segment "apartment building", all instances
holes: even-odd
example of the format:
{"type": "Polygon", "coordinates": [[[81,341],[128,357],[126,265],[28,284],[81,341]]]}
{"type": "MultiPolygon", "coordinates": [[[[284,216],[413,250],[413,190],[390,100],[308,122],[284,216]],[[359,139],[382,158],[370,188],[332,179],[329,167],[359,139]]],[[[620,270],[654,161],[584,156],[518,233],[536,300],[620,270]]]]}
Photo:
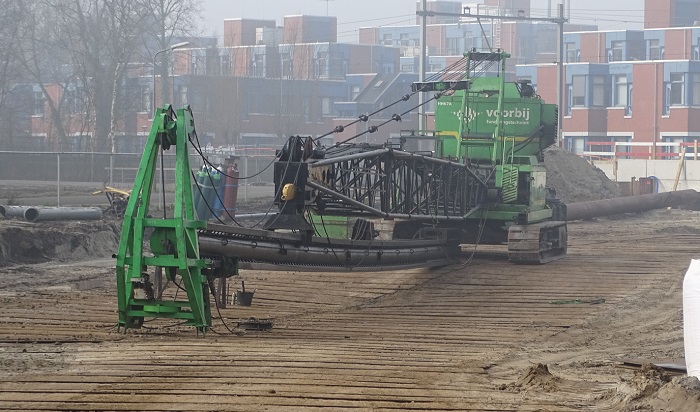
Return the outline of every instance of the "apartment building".
{"type": "MultiPolygon", "coordinates": [[[[565,74],[563,82],[564,103],[563,140],[564,147],[576,153],[615,151],[624,153],[626,157],[642,157],[663,158],[665,153],[678,153],[682,143],[690,143],[700,139],[700,26],[656,29],[566,33],[564,39],[566,54],[565,74]]],[[[531,80],[540,95],[548,101],[556,101],[556,66],[551,64],[518,66],[516,71],[519,78],[531,80]]],[[[690,146],[685,150],[695,150],[690,146]]]]}
{"type": "MultiPolygon", "coordinates": [[[[372,77],[400,72],[399,48],[380,45],[352,44],[337,43],[337,22],[335,17],[319,16],[285,16],[283,26],[277,27],[274,20],[240,19],[225,19],[223,45],[218,45],[214,39],[191,43],[204,45],[173,50],[169,55],[170,66],[167,80],[153,75],[152,68],[142,64],[134,64],[125,77],[120,100],[121,107],[115,138],[115,152],[139,152],[151,127],[153,98],[158,106],[170,101],[176,108],[189,103],[194,109],[200,143],[216,145],[280,145],[289,136],[298,134],[316,136],[327,133],[337,125],[335,119],[340,113],[335,103],[351,101],[367,83],[347,83],[348,76],[372,77]]],[[[77,108],[66,116],[68,136],[59,139],[55,132],[55,119],[41,88],[28,86],[23,89],[22,103],[32,109],[24,127],[31,137],[25,136],[23,149],[90,150],[94,133],[84,108],[77,108]]],[[[54,101],[67,100],[67,105],[74,104],[70,95],[79,91],[56,85],[46,85],[54,101]]],[[[387,82],[374,90],[383,92],[395,82],[387,82]]],[[[406,116],[406,121],[410,123],[411,116],[406,116]]]]}

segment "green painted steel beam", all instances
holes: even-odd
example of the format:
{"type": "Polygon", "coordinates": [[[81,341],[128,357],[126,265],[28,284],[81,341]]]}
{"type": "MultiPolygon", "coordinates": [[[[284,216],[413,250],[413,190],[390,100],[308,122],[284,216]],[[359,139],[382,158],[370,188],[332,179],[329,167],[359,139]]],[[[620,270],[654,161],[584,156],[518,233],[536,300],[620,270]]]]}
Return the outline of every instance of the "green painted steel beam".
{"type": "Polygon", "coordinates": [[[190,137],[196,135],[191,109],[187,106],[175,112],[169,104],[156,112],[125,213],[116,262],[118,305],[118,326],[125,329],[141,326],[144,317],[182,319],[189,320],[198,331],[205,332],[211,324],[211,317],[208,293],[208,281],[202,270],[208,262],[200,258],[197,229],[206,228],[206,222],[196,219],[194,213],[188,147],[190,137]],[[175,149],[176,166],[175,171],[175,192],[172,216],[162,219],[150,217],[149,211],[153,185],[160,178],[156,174],[159,151],[175,149]],[[186,300],[166,301],[153,299],[143,300],[134,300],[134,288],[141,288],[140,295],[151,289],[149,270],[157,266],[163,267],[166,273],[173,273],[181,278],[181,287],[185,290],[186,300]],[[151,248],[152,256],[144,254],[147,228],[155,228],[151,248]]]}

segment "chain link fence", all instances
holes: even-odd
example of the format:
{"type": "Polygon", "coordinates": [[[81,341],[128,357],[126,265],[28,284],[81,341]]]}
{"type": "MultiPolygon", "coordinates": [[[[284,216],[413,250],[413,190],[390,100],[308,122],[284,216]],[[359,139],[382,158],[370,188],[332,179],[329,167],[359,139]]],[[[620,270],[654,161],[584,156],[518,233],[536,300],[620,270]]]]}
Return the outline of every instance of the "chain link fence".
{"type": "MultiPolygon", "coordinates": [[[[141,153],[60,152],[59,152],[0,151],[0,181],[8,182],[12,181],[54,183],[59,187],[73,183],[93,183],[95,187],[109,186],[126,189],[133,187],[142,156],[141,153]]],[[[231,159],[237,166],[241,177],[254,177],[239,180],[239,197],[246,201],[249,186],[264,186],[273,184],[273,167],[269,165],[275,160],[276,147],[245,147],[236,149],[224,149],[202,148],[203,155],[214,165],[223,165],[227,159],[231,159]]],[[[165,151],[163,155],[163,166],[166,188],[170,188],[174,183],[174,173],[176,161],[174,151],[165,151]]],[[[191,152],[190,157],[190,166],[194,172],[201,169],[205,163],[197,152],[191,152]]],[[[154,185],[155,191],[159,190],[159,185],[154,185]]],[[[157,166],[160,168],[160,160],[157,166]]]]}

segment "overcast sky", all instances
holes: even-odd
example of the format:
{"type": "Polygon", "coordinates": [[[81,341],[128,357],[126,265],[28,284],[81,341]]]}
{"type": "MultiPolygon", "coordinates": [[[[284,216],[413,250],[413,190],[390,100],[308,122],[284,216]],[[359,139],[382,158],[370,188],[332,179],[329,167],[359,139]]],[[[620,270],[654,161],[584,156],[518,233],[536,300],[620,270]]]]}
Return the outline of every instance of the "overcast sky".
{"type": "MultiPolygon", "coordinates": [[[[219,36],[223,36],[223,20],[227,18],[254,18],[275,19],[280,26],[283,16],[296,14],[325,15],[328,7],[328,14],[338,17],[338,42],[357,42],[357,31],[359,27],[372,26],[412,24],[415,20],[415,0],[258,0],[204,0],[204,14],[207,36],[215,33],[219,36]]],[[[578,23],[595,24],[602,30],[631,29],[641,29],[643,24],[643,10],[644,0],[571,0],[571,20],[578,23]]],[[[549,0],[532,0],[532,15],[546,16],[549,0]]],[[[561,0],[551,0],[554,9],[561,0]]],[[[462,3],[476,3],[476,0],[469,0],[462,3]]]]}

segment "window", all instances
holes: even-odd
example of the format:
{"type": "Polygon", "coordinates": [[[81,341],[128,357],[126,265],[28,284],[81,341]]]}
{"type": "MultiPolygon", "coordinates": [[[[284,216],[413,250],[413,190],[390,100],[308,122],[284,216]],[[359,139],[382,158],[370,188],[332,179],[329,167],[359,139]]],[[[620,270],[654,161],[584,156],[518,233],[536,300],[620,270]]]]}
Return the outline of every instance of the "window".
{"type": "Polygon", "coordinates": [[[307,98],[302,101],[303,107],[303,113],[307,120],[309,118],[311,111],[311,103],[310,99],[307,98]]]}
{"type": "Polygon", "coordinates": [[[282,53],[281,55],[282,63],[283,77],[287,79],[292,79],[293,77],[293,62],[289,53],[282,53]]]}
{"type": "Polygon", "coordinates": [[[693,26],[696,19],[700,11],[697,0],[676,0],[673,4],[675,9],[672,15],[672,21],[674,26],[685,27],[693,26]]]}
{"type": "Polygon", "coordinates": [[[662,55],[661,51],[660,42],[658,39],[650,39],[648,42],[648,59],[651,60],[658,60],[662,59],[662,55]]]}
{"type": "Polygon", "coordinates": [[[602,107],[607,106],[605,95],[605,90],[606,86],[605,81],[605,76],[592,76],[592,94],[591,107],[602,107]]]}
{"type": "Polygon", "coordinates": [[[230,54],[226,53],[225,53],[220,56],[220,74],[223,76],[230,76],[232,73],[232,65],[231,58],[230,54]]]}
{"type": "Polygon", "coordinates": [[[673,106],[676,105],[685,105],[684,98],[685,91],[684,88],[684,80],[685,76],[684,73],[671,73],[670,77],[669,94],[669,105],[673,106]]]}
{"type": "Polygon", "coordinates": [[[613,102],[613,106],[618,107],[628,107],[628,90],[627,75],[614,75],[613,102]]]}
{"type": "Polygon", "coordinates": [[[330,78],[344,78],[346,73],[345,72],[345,62],[344,57],[342,52],[329,52],[329,72],[328,74],[330,78]]]}
{"type": "MultiPolygon", "coordinates": [[[[662,153],[668,153],[675,154],[675,156],[663,156],[662,159],[667,160],[673,159],[677,159],[680,157],[679,154],[681,151],[681,144],[691,140],[685,137],[663,137],[663,142],[667,144],[662,145],[662,153]]],[[[687,147],[687,151],[689,148],[692,152],[693,148],[691,147],[687,147]]]]}
{"type": "Polygon", "coordinates": [[[443,68],[442,64],[430,64],[429,69],[430,72],[438,72],[442,70],[443,68]]]}
{"type": "Polygon", "coordinates": [[[204,50],[193,50],[191,54],[191,70],[190,74],[196,75],[199,74],[204,74],[206,69],[206,56],[204,50]]]}
{"type": "Polygon", "coordinates": [[[411,64],[404,64],[401,66],[401,70],[402,72],[406,72],[410,73],[413,72],[413,65],[411,64]]]}
{"type": "Polygon", "coordinates": [[[613,61],[620,61],[624,60],[623,47],[624,49],[624,41],[611,41],[611,49],[609,50],[608,61],[612,62],[613,61]]]}
{"type": "Polygon", "coordinates": [[[351,100],[353,101],[357,98],[360,93],[360,86],[352,86],[351,91],[351,100]]]}
{"type": "Polygon", "coordinates": [[[328,52],[319,52],[317,56],[316,63],[316,73],[317,77],[321,77],[326,78],[328,77],[328,52]]]}
{"type": "Polygon", "coordinates": [[[254,77],[263,77],[264,75],[264,55],[262,54],[257,54],[254,56],[253,65],[253,73],[252,73],[254,77]]]}
{"type": "Polygon", "coordinates": [[[188,90],[187,86],[178,86],[179,90],[178,89],[179,101],[179,105],[181,106],[189,103],[189,99],[188,90]]]}
{"type": "Polygon", "coordinates": [[[464,38],[446,38],[445,55],[457,55],[461,54],[461,47],[464,41],[464,38]]]}
{"type": "Polygon", "coordinates": [[[586,137],[566,137],[566,146],[567,150],[573,153],[578,154],[583,154],[585,150],[586,137]]]}
{"type": "Polygon", "coordinates": [[[323,97],[321,101],[321,114],[325,116],[332,115],[333,113],[332,108],[333,110],[333,99],[329,97],[323,97]]]}
{"type": "Polygon", "coordinates": [[[401,33],[400,36],[400,45],[403,46],[409,46],[410,44],[409,38],[408,37],[408,33],[401,33]]]}
{"type": "MultiPolygon", "coordinates": [[[[82,90],[79,86],[73,85],[69,85],[65,90],[64,94],[65,104],[64,102],[67,113],[71,114],[82,113],[82,90]]],[[[139,100],[138,105],[139,108],[142,108],[142,104],[139,100]]],[[[143,98],[143,95],[138,97],[143,98]]],[[[151,90],[147,88],[148,92],[151,90]]],[[[150,97],[148,101],[150,102],[150,97]]],[[[147,94],[150,96],[150,93],[147,94]]]]}
{"type": "Polygon", "coordinates": [[[147,85],[138,85],[136,92],[137,94],[135,104],[138,112],[143,112],[150,113],[152,109],[151,104],[152,95],[152,91],[151,86],[147,85]]]}
{"type": "Polygon", "coordinates": [[[43,116],[45,111],[45,98],[43,93],[40,89],[39,91],[34,91],[33,98],[33,116],[43,116]]]}
{"type": "Polygon", "coordinates": [[[578,107],[585,106],[585,90],[586,80],[585,76],[573,76],[572,81],[572,107],[578,107]]]}
{"type": "Polygon", "coordinates": [[[692,106],[700,106],[700,73],[693,73],[691,76],[691,95],[690,97],[692,106]]]}
{"type": "Polygon", "coordinates": [[[566,61],[567,63],[571,63],[578,62],[579,60],[579,52],[577,48],[576,50],[576,44],[574,43],[565,43],[565,47],[566,61]]]}
{"type": "Polygon", "coordinates": [[[392,34],[390,33],[384,33],[382,37],[382,44],[386,46],[391,46],[393,45],[392,34]]]}

